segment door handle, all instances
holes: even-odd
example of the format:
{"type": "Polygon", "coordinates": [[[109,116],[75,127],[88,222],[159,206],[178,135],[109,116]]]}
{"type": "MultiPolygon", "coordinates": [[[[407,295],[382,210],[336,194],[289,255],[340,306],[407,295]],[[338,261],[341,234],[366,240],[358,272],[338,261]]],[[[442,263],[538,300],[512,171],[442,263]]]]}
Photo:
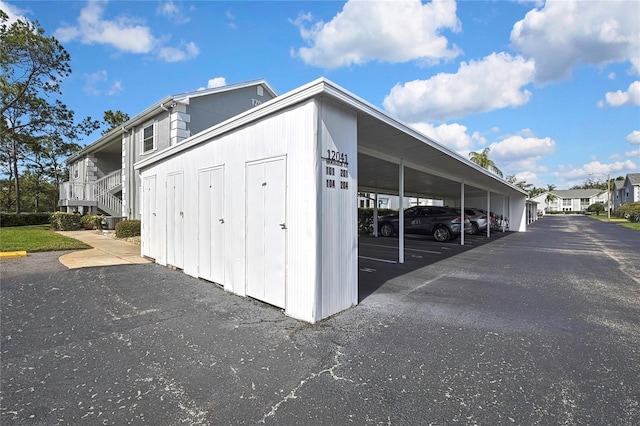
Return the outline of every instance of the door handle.
{"type": "Polygon", "coordinates": [[[287,229],[286,225],[285,223],[281,223],[281,225],[280,223],[281,229],[287,229]]]}
{"type": "Polygon", "coordinates": [[[218,220],[220,221],[219,222],[222,224],[224,224],[224,219],[222,218],[218,220]]]}

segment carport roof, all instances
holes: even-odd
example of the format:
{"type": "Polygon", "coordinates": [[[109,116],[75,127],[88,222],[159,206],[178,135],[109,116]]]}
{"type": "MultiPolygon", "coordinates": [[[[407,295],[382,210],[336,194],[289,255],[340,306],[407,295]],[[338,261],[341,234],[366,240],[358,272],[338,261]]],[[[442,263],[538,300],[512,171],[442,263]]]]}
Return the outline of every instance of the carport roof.
{"type": "Polygon", "coordinates": [[[359,191],[375,191],[392,194],[398,193],[398,164],[403,163],[405,167],[405,194],[409,195],[438,197],[460,193],[460,183],[464,182],[466,196],[486,196],[486,191],[513,196],[526,196],[526,192],[441,145],[334,83],[324,78],[320,78],[273,99],[193,136],[187,139],[180,144],[166,149],[137,163],[135,169],[143,169],[223,134],[314,97],[327,97],[354,110],[357,114],[358,184],[359,191]]]}

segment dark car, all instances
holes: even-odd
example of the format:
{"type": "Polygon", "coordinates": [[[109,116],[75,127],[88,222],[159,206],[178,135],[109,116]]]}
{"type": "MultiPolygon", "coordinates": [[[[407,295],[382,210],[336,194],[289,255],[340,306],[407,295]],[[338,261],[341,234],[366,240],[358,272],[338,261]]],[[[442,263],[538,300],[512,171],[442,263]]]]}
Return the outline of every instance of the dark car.
{"type": "MultiPolygon", "coordinates": [[[[434,240],[441,242],[456,238],[460,235],[461,229],[461,215],[453,208],[434,206],[415,206],[404,210],[404,224],[405,232],[409,233],[431,235],[434,240]]],[[[389,237],[399,232],[399,214],[381,216],[378,220],[380,236],[389,237]]],[[[469,219],[465,217],[465,227],[470,227],[469,219]]]]}

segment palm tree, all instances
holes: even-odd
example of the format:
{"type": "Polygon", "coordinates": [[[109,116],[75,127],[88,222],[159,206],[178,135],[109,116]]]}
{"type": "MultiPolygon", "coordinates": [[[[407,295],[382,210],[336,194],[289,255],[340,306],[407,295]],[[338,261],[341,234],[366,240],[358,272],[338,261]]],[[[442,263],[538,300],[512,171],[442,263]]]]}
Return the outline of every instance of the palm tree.
{"type": "Polygon", "coordinates": [[[487,147],[480,153],[474,152],[469,152],[470,161],[471,161],[477,164],[481,167],[490,171],[503,178],[503,173],[496,165],[488,156],[491,148],[487,147]]]}
{"type": "Polygon", "coordinates": [[[552,184],[549,184],[547,190],[548,193],[546,198],[545,201],[547,205],[547,213],[549,210],[549,204],[554,201],[557,197],[550,191],[552,191],[557,188],[556,187],[556,186],[552,184]]]}

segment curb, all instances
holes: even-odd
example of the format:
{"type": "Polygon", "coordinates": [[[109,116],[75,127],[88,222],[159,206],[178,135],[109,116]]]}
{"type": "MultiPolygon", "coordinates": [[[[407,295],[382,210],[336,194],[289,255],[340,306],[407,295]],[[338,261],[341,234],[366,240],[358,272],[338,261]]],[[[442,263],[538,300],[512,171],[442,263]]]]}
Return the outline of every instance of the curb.
{"type": "Polygon", "coordinates": [[[24,257],[28,256],[26,251],[11,251],[9,252],[0,252],[0,258],[9,258],[24,257]]]}

